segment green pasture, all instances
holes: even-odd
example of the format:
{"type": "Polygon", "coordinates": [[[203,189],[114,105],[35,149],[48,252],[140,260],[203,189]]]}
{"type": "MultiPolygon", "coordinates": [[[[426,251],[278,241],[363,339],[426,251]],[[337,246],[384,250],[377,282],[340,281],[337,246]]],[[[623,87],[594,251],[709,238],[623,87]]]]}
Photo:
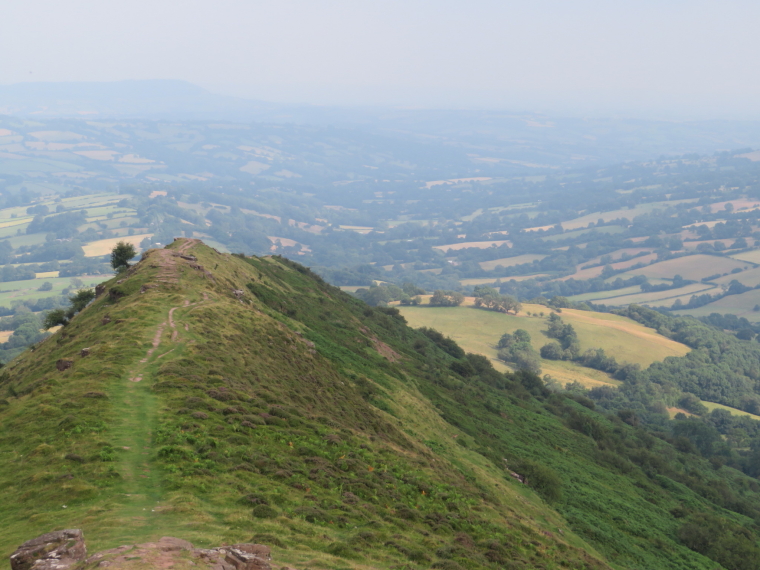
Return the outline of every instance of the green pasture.
{"type": "MultiPolygon", "coordinates": [[[[544,334],[550,310],[540,305],[524,305],[518,316],[468,307],[441,308],[424,306],[410,307],[397,307],[412,327],[431,327],[451,337],[467,351],[483,354],[489,357],[497,368],[505,371],[508,367],[496,359],[496,345],[502,334],[524,329],[530,334],[533,347],[537,350],[552,340],[544,334]],[[528,311],[534,315],[543,312],[544,316],[527,316],[528,311]]],[[[627,318],[609,314],[565,309],[561,314],[562,318],[576,330],[582,349],[601,348],[621,362],[637,363],[645,367],[668,356],[682,356],[688,352],[689,348],[673,341],[627,318]]],[[[595,385],[604,377],[607,383],[613,383],[608,375],[570,363],[542,360],[543,372],[551,374],[550,369],[562,369],[564,376],[588,385],[595,385]],[[589,383],[589,377],[596,381],[589,383]]]]}

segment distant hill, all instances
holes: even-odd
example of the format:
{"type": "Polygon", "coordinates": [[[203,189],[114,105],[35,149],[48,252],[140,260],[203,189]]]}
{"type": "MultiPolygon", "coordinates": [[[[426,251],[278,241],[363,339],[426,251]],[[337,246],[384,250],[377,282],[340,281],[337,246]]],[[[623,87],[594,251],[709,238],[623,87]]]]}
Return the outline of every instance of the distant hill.
{"type": "Polygon", "coordinates": [[[686,444],[677,447],[635,425],[630,414],[604,415],[586,397],[550,393],[531,373],[502,374],[434,331],[412,330],[395,308],[373,308],[328,285],[304,267],[279,257],[251,258],[222,254],[196,240],[179,239],[163,250],[148,250],[133,268],[103,284],[96,300],[63,328],[7,365],[0,375],[0,527],[0,551],[8,556],[20,543],[52,529],[82,528],[92,551],[172,535],[200,546],[254,542],[271,546],[275,562],[297,568],[584,569],[623,568],[693,569],[756,568],[758,532],[753,521],[760,517],[760,490],[753,479],[705,460],[686,444]]]}
{"type": "Polygon", "coordinates": [[[42,119],[68,117],[96,118],[197,119],[227,119],[250,120],[278,107],[272,104],[218,95],[185,81],[171,80],[129,80],[114,82],[64,82],[58,83],[34,82],[0,86],[0,114],[34,117],[42,119]]]}
{"type": "Polygon", "coordinates": [[[160,79],[107,82],[32,82],[0,86],[0,114],[40,120],[65,118],[193,121],[200,120],[310,125],[354,129],[403,141],[421,142],[430,145],[451,145],[480,154],[484,169],[496,161],[532,168],[572,167],[587,164],[604,164],[632,160],[649,160],[660,155],[678,155],[690,153],[712,153],[723,150],[760,146],[760,121],[670,121],[621,117],[576,117],[538,113],[528,109],[492,110],[442,109],[410,109],[391,107],[309,105],[307,93],[302,104],[284,104],[216,94],[185,81],[160,79]]]}

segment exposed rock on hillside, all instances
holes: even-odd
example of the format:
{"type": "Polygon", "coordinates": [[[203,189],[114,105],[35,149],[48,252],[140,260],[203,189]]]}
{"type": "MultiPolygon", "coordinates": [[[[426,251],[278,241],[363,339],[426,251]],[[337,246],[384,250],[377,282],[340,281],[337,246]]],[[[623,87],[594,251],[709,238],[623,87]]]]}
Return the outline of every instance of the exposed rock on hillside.
{"type": "Polygon", "coordinates": [[[175,537],[162,537],[159,541],[133,545],[125,545],[93,554],[88,557],[82,531],[77,528],[47,533],[25,543],[16,550],[10,559],[12,570],[65,570],[79,568],[84,566],[117,570],[136,568],[171,568],[177,570],[185,568],[207,568],[211,570],[272,570],[269,562],[271,558],[269,547],[257,544],[237,544],[208,549],[195,548],[190,542],[175,537]]]}
{"type": "Polygon", "coordinates": [[[12,570],[63,570],[71,567],[86,558],[87,552],[82,531],[77,529],[69,529],[44,534],[23,544],[11,555],[10,560],[12,570]]]}

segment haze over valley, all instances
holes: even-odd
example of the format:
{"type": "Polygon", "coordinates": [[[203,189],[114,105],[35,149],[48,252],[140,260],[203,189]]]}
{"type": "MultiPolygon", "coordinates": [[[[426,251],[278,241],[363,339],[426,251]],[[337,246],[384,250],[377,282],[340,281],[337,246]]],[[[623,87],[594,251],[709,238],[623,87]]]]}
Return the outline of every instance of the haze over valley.
{"type": "Polygon", "coordinates": [[[755,64],[757,7],[748,2],[616,6],[602,2],[474,3],[323,3],[163,2],[108,6],[76,0],[65,8],[46,0],[9,8],[1,47],[18,55],[0,62],[0,506],[0,549],[13,570],[143,569],[294,570],[760,569],[760,112],[755,64]]]}

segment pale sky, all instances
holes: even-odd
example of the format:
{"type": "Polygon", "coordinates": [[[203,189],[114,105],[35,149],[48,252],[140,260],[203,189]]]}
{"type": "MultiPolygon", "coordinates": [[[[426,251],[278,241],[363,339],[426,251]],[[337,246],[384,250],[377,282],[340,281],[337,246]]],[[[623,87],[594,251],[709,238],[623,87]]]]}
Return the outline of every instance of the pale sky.
{"type": "Polygon", "coordinates": [[[760,118],[760,2],[737,0],[708,1],[664,0],[467,0],[212,0],[9,0],[4,2],[0,40],[0,84],[34,81],[107,81],[129,79],[184,79],[219,93],[282,102],[535,110],[603,115],[619,114],[681,118],[760,118]]]}

